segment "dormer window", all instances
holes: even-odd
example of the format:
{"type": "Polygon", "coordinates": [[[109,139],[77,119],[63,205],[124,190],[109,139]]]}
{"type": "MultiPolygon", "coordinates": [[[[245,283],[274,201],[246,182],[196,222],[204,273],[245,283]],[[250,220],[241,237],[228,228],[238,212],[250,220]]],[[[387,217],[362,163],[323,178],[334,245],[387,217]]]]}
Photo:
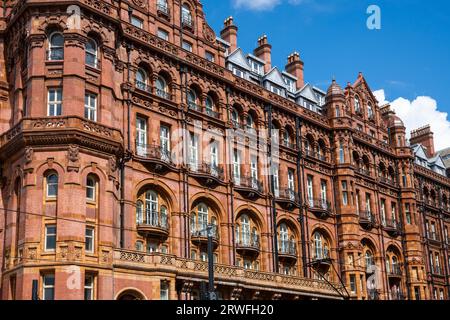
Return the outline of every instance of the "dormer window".
{"type": "Polygon", "coordinates": [[[262,64],[255,61],[256,60],[249,59],[248,61],[251,67],[252,72],[253,72],[259,75],[263,75],[263,66],[262,64]]]}
{"type": "Polygon", "coordinates": [[[278,87],[272,84],[270,86],[270,91],[278,95],[282,95],[282,90],[278,87]]]}
{"type": "Polygon", "coordinates": [[[295,93],[296,89],[296,82],[293,80],[289,78],[285,77],[284,78],[284,82],[285,82],[287,86],[289,91],[293,93],[295,93]]]}
{"type": "Polygon", "coordinates": [[[233,74],[236,76],[241,77],[239,78],[244,78],[244,72],[236,67],[234,66],[233,65],[232,70],[233,74]]]}

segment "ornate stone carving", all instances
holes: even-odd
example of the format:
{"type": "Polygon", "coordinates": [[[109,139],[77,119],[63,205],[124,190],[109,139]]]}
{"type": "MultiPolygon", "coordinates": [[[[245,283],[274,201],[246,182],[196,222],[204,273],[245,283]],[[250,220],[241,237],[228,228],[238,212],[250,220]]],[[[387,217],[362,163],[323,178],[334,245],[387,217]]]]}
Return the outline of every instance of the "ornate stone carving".
{"type": "Polygon", "coordinates": [[[33,159],[33,152],[34,154],[33,148],[29,147],[26,147],[25,152],[25,160],[26,164],[30,163],[33,159]]]}
{"type": "Polygon", "coordinates": [[[79,147],[74,145],[70,145],[68,151],[67,156],[68,154],[68,160],[72,162],[77,162],[79,158],[79,147]]]}

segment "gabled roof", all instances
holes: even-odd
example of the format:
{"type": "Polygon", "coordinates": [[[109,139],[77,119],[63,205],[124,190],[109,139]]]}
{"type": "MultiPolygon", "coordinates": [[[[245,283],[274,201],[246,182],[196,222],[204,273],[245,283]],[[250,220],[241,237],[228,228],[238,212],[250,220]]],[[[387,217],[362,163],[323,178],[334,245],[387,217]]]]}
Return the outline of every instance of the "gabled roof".
{"type": "Polygon", "coordinates": [[[357,79],[353,85],[351,86],[354,88],[358,87],[359,86],[364,86],[367,91],[372,98],[374,102],[378,102],[379,103],[369,86],[362,73],[360,72],[357,79]]]}
{"type": "Polygon", "coordinates": [[[302,96],[304,98],[313,102],[316,104],[320,103],[319,102],[317,99],[313,86],[309,85],[311,84],[306,84],[301,90],[300,88],[299,95],[302,96]]]}
{"type": "Polygon", "coordinates": [[[417,144],[412,146],[414,154],[418,157],[425,160],[428,160],[428,158],[424,149],[422,145],[421,144],[417,144]]]}
{"type": "Polygon", "coordinates": [[[264,81],[269,81],[274,83],[280,86],[285,87],[286,85],[284,81],[281,73],[277,67],[273,67],[264,77],[264,81]]]}
{"type": "Polygon", "coordinates": [[[230,62],[247,70],[250,70],[250,67],[244,54],[241,48],[238,48],[230,54],[227,58],[227,62],[230,62]]]}
{"type": "Polygon", "coordinates": [[[434,166],[437,166],[443,169],[445,169],[445,166],[442,159],[440,155],[436,155],[436,156],[430,159],[429,160],[430,164],[434,166]]]}

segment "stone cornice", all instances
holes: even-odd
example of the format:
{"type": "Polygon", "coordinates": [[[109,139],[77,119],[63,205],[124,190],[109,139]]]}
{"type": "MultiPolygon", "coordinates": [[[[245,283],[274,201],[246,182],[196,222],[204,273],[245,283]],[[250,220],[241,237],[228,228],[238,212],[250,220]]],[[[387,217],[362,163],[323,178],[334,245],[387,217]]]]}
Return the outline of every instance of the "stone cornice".
{"type": "Polygon", "coordinates": [[[18,124],[4,134],[0,136],[0,158],[4,159],[9,157],[22,148],[27,146],[40,145],[52,146],[59,145],[77,144],[100,152],[119,155],[123,152],[123,138],[121,132],[115,129],[75,116],[69,116],[65,117],[23,118],[18,124]]]}

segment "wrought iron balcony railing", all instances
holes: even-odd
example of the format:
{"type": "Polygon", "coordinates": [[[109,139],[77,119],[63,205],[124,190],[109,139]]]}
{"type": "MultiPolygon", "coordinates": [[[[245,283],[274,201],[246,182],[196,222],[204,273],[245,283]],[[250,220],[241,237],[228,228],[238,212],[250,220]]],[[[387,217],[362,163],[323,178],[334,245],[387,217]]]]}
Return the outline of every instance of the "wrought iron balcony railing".
{"type": "Polygon", "coordinates": [[[402,276],[402,271],[400,267],[401,266],[395,265],[389,265],[388,268],[388,275],[391,276],[402,276]]]}
{"type": "Polygon", "coordinates": [[[310,198],[308,199],[307,200],[307,204],[310,209],[318,209],[327,211],[331,211],[332,210],[331,205],[331,203],[325,199],[310,198]]]}
{"type": "Polygon", "coordinates": [[[434,241],[440,242],[438,241],[440,241],[440,237],[438,233],[436,232],[427,231],[427,239],[434,241]]]}
{"type": "Polygon", "coordinates": [[[167,4],[157,4],[157,10],[158,12],[163,14],[167,16],[168,16],[170,12],[169,9],[169,8],[167,4]]]}
{"type": "Polygon", "coordinates": [[[190,168],[194,173],[198,173],[213,176],[219,178],[220,180],[224,180],[224,171],[223,166],[219,165],[216,165],[208,163],[202,163],[198,164],[190,164],[190,168]]]}
{"type": "MultiPolygon", "coordinates": [[[[200,223],[198,224],[191,224],[191,237],[197,238],[195,237],[207,238],[208,236],[208,232],[207,228],[208,226],[209,225],[200,223]]],[[[218,228],[216,225],[212,225],[211,233],[213,239],[219,239],[219,235],[218,228]]]]}
{"type": "Polygon", "coordinates": [[[240,237],[236,238],[236,245],[237,247],[246,248],[251,248],[259,250],[260,246],[260,242],[259,235],[255,234],[253,234],[242,232],[244,233],[241,233],[240,237]]]}
{"type": "Polygon", "coordinates": [[[149,159],[161,160],[161,161],[173,164],[173,161],[172,156],[170,151],[161,147],[157,145],[151,145],[136,143],[136,154],[141,157],[149,159]]]}
{"type": "Polygon", "coordinates": [[[172,100],[172,97],[170,93],[162,89],[156,88],[155,90],[155,94],[160,97],[167,100],[172,100]]]}
{"type": "Polygon", "coordinates": [[[138,216],[136,222],[138,226],[154,227],[157,228],[168,230],[169,227],[167,214],[152,210],[146,210],[143,215],[144,216],[138,216]]]}
{"type": "Polygon", "coordinates": [[[364,211],[360,211],[359,214],[359,219],[361,223],[367,223],[376,224],[376,220],[375,215],[370,211],[366,210],[364,211]]]}
{"type": "Polygon", "coordinates": [[[278,252],[281,254],[292,255],[296,255],[297,253],[296,242],[293,240],[280,240],[278,246],[278,252]]]}
{"type": "Polygon", "coordinates": [[[263,186],[262,182],[257,179],[256,177],[248,176],[242,176],[238,177],[234,177],[234,182],[236,186],[236,187],[241,188],[253,189],[259,192],[263,192],[263,186]]]}
{"type": "Polygon", "coordinates": [[[322,161],[326,161],[327,159],[325,155],[309,149],[304,149],[304,151],[303,151],[305,155],[322,161]]]}
{"type": "Polygon", "coordinates": [[[150,93],[152,93],[152,87],[148,85],[144,82],[137,80],[135,82],[135,87],[140,90],[150,93]]]}
{"type": "Polygon", "coordinates": [[[292,201],[298,203],[299,201],[299,197],[297,193],[293,189],[289,188],[281,188],[277,190],[276,189],[275,196],[279,199],[292,201]]]}

